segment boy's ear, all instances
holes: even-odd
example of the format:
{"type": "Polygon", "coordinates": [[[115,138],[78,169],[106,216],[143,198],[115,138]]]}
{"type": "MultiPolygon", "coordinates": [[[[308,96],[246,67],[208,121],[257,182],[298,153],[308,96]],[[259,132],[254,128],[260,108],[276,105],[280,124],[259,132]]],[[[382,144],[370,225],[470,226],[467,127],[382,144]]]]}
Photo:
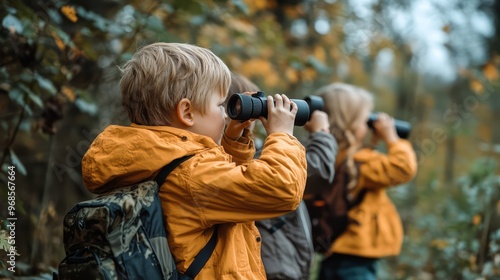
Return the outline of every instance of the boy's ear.
{"type": "Polygon", "coordinates": [[[193,107],[189,99],[185,98],[182,98],[177,105],[176,110],[177,116],[180,122],[185,125],[190,127],[194,125],[193,108],[193,107]]]}

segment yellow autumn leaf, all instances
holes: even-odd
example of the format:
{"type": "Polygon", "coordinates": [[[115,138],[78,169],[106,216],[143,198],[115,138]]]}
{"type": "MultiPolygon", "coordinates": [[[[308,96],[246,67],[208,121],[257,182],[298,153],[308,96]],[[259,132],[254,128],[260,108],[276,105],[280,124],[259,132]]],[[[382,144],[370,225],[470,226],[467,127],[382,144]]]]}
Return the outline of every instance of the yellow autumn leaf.
{"type": "Polygon", "coordinates": [[[482,220],[480,215],[478,214],[477,214],[473,216],[472,223],[475,225],[479,225],[481,223],[481,219],[482,220]]]}
{"type": "Polygon", "coordinates": [[[286,70],[285,74],[287,78],[288,81],[292,84],[293,84],[297,83],[298,79],[298,75],[296,70],[291,67],[288,67],[286,70]]]}
{"type": "Polygon", "coordinates": [[[329,52],[330,57],[334,60],[339,60],[342,56],[342,52],[338,47],[334,47],[330,49],[329,52]]]}
{"type": "Polygon", "coordinates": [[[256,59],[252,59],[247,61],[243,63],[241,71],[243,75],[248,77],[257,75],[258,76],[262,76],[266,75],[270,73],[272,67],[269,61],[262,59],[258,58],[256,59]]]}
{"type": "Polygon", "coordinates": [[[47,207],[47,212],[48,216],[52,219],[54,219],[56,215],[56,212],[53,202],[50,202],[48,206],[47,207]]]}
{"type": "Polygon", "coordinates": [[[306,67],[302,72],[302,77],[303,81],[312,81],[316,78],[317,74],[316,70],[310,67],[306,67]]]}
{"type": "Polygon", "coordinates": [[[284,7],[284,11],[288,18],[297,18],[303,13],[297,6],[293,6],[289,5],[291,6],[286,6],[284,7]]]}
{"type": "Polygon", "coordinates": [[[484,90],[482,83],[478,80],[475,79],[470,82],[470,86],[471,90],[475,92],[476,93],[482,93],[484,90]]]}
{"type": "Polygon", "coordinates": [[[314,50],[314,55],[317,60],[324,63],[326,62],[326,53],[323,47],[321,46],[316,46],[314,50]]]}
{"type": "Polygon", "coordinates": [[[255,26],[250,23],[246,21],[234,18],[229,17],[225,19],[227,26],[238,32],[248,35],[253,35],[257,32],[255,26]]]}
{"type": "Polygon", "coordinates": [[[470,268],[474,270],[477,269],[477,260],[476,256],[472,255],[470,255],[469,258],[469,262],[470,268]]]}
{"type": "Polygon", "coordinates": [[[448,246],[448,242],[445,240],[440,239],[436,239],[432,241],[431,242],[431,246],[439,249],[443,249],[447,247],[448,246]]]}
{"type": "Polygon", "coordinates": [[[74,92],[70,87],[66,86],[62,86],[61,91],[62,94],[67,97],[69,101],[74,102],[76,97],[75,93],[74,92]]]}
{"type": "Polygon", "coordinates": [[[245,0],[245,3],[249,9],[251,13],[273,7],[275,3],[273,2],[275,1],[261,0],[245,0]]]}
{"type": "Polygon", "coordinates": [[[55,43],[59,50],[63,51],[64,50],[66,45],[58,35],[57,33],[52,31],[51,34],[52,38],[54,39],[55,43]]]}
{"type": "Polygon", "coordinates": [[[277,72],[272,65],[268,60],[258,58],[247,61],[243,63],[240,71],[239,72],[246,77],[250,77],[254,76],[263,78],[264,83],[263,88],[274,87],[278,85],[280,81],[280,77],[278,76],[277,72]]]}
{"type": "Polygon", "coordinates": [[[492,81],[498,79],[499,76],[498,71],[494,64],[490,62],[488,62],[483,68],[483,73],[484,75],[487,80],[492,81]]]}
{"type": "Polygon", "coordinates": [[[76,22],[78,19],[77,14],[76,16],[76,11],[74,7],[67,5],[63,6],[62,5],[61,10],[60,8],[62,14],[66,16],[66,18],[72,22],[76,22]]]}
{"type": "Polygon", "coordinates": [[[231,69],[238,69],[240,68],[242,63],[241,58],[235,55],[234,55],[227,57],[228,63],[228,67],[229,65],[231,69]]]}
{"type": "MultiPolygon", "coordinates": [[[[489,141],[487,140],[492,139],[492,129],[490,125],[483,123],[479,123],[477,126],[476,131],[479,138],[484,140],[485,141],[489,141]]],[[[484,112],[486,109],[483,108],[483,110],[479,110],[480,112],[484,112]]],[[[500,206],[500,205],[496,205],[499,206],[500,206]]]]}
{"type": "MultiPolygon", "coordinates": [[[[264,82],[266,86],[266,87],[271,88],[279,87],[278,86],[281,80],[279,76],[276,72],[271,73],[273,74],[264,77],[264,82]]],[[[278,93],[282,93],[284,92],[280,92],[278,93]]]]}
{"type": "Polygon", "coordinates": [[[260,57],[268,59],[273,58],[276,54],[276,50],[274,48],[268,47],[262,47],[260,50],[260,57]]]}

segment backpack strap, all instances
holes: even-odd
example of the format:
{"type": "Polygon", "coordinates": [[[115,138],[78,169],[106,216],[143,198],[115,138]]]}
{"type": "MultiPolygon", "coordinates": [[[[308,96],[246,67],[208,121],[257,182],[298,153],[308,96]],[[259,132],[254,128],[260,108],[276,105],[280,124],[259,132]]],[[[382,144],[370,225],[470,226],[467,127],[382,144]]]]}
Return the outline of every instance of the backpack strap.
{"type": "Polygon", "coordinates": [[[162,168],[155,178],[154,179],[160,188],[163,183],[168,175],[179,165],[190,158],[195,155],[187,155],[180,158],[178,158],[174,160],[162,168]]]}
{"type": "Polygon", "coordinates": [[[208,242],[196,256],[194,260],[184,274],[189,277],[193,279],[196,277],[196,276],[201,270],[208,260],[212,254],[216,246],[218,240],[217,235],[218,237],[218,232],[219,224],[215,225],[214,231],[209,241],[208,242]]]}
{"type": "Polygon", "coordinates": [[[273,234],[280,229],[286,224],[286,219],[283,217],[285,216],[280,216],[272,223],[270,227],[266,227],[262,224],[265,228],[270,234],[273,234]]]}
{"type": "MultiPolygon", "coordinates": [[[[194,279],[201,270],[208,260],[212,254],[216,246],[218,239],[218,231],[219,225],[217,224],[214,229],[214,231],[209,241],[196,256],[194,260],[184,274],[192,279],[194,279]]],[[[188,155],[176,159],[161,169],[157,176],[153,179],[157,182],[158,186],[162,185],[168,175],[178,166],[185,161],[189,159],[195,155],[188,155]]]]}

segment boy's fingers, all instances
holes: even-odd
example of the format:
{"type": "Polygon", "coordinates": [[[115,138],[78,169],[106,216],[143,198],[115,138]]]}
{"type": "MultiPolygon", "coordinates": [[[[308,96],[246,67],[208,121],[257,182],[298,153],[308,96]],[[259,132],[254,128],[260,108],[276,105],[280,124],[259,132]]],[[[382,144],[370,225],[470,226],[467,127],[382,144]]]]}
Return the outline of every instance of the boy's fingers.
{"type": "Polygon", "coordinates": [[[292,101],[290,98],[287,98],[289,97],[283,94],[283,108],[290,108],[292,101]]]}
{"type": "Polygon", "coordinates": [[[268,123],[268,122],[266,118],[262,117],[259,117],[259,119],[266,128],[268,123]]]}
{"type": "Polygon", "coordinates": [[[291,111],[295,116],[298,111],[298,107],[296,103],[290,100],[291,111]]]}
{"type": "Polygon", "coordinates": [[[283,107],[286,108],[290,108],[290,102],[291,102],[289,98],[284,94],[280,95],[282,96],[283,102],[283,107]]]}
{"type": "Polygon", "coordinates": [[[282,108],[283,106],[283,99],[281,95],[279,94],[275,94],[274,98],[275,100],[275,107],[278,108],[282,108]]]}
{"type": "Polygon", "coordinates": [[[253,118],[252,120],[248,120],[242,123],[243,128],[248,128],[253,122],[253,118]]]}
{"type": "Polygon", "coordinates": [[[268,96],[266,97],[267,99],[268,112],[270,112],[272,108],[274,108],[273,98],[272,96],[268,96]]]}

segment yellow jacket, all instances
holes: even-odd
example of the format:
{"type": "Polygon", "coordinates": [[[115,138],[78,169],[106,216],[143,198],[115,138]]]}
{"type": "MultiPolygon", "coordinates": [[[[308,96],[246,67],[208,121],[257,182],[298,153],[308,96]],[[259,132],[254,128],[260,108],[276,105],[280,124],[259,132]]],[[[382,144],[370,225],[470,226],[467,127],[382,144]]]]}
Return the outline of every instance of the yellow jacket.
{"type": "Polygon", "coordinates": [[[153,178],[160,169],[171,161],[184,155],[195,154],[192,158],[177,167],[167,178],[160,191],[168,241],[179,271],[184,272],[189,266],[198,252],[205,246],[212,234],[214,225],[219,224],[218,242],[213,254],[195,279],[266,279],[264,268],[260,256],[260,235],[253,221],[282,215],[297,208],[302,198],[306,179],[306,167],[305,150],[295,137],[282,133],[274,133],[267,137],[261,156],[258,160],[252,160],[255,150],[252,140],[244,137],[238,142],[223,138],[223,147],[217,145],[211,138],[171,127],[163,126],[142,126],[133,124],[129,127],[119,126],[109,126],[96,138],[82,160],[82,173],[84,184],[89,191],[99,193],[153,178]]]}
{"type": "MultiPolygon", "coordinates": [[[[416,173],[417,169],[416,155],[409,141],[402,139],[389,145],[387,155],[371,149],[363,149],[354,154],[354,159],[360,166],[358,186],[367,189],[364,199],[359,205],[351,209],[348,214],[351,221],[346,231],[336,239],[329,249],[329,253],[339,253],[372,258],[377,258],[400,254],[403,237],[403,230],[401,220],[395,207],[387,195],[386,188],[404,183],[412,179],[416,173]]],[[[346,159],[345,151],[341,151],[336,161],[337,166],[346,159]]]]}

